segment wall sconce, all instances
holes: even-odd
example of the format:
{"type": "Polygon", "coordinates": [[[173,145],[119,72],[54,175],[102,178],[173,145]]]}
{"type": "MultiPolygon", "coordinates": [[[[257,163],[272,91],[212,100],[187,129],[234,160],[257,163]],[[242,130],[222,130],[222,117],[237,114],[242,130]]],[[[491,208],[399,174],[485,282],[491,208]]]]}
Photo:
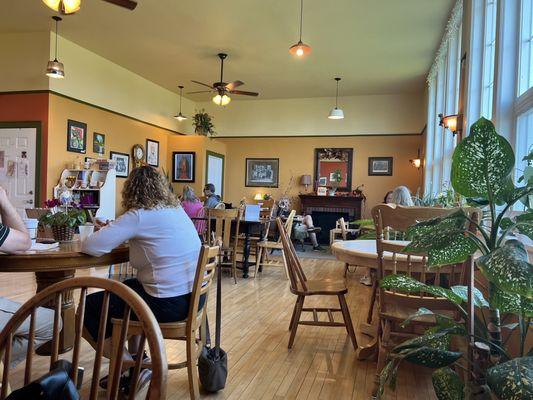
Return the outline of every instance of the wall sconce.
{"type": "Polygon", "coordinates": [[[454,114],[446,116],[442,114],[438,114],[439,120],[439,125],[451,131],[454,136],[459,132],[462,132],[463,114],[454,114]]]}
{"type": "Polygon", "coordinates": [[[263,200],[263,195],[261,193],[257,193],[256,195],[255,193],[254,200],[258,201],[263,200]]]}
{"type": "Polygon", "coordinates": [[[421,158],[420,157],[420,148],[418,148],[417,157],[417,158],[409,160],[409,161],[415,168],[420,169],[422,162],[421,158]]]}
{"type": "Polygon", "coordinates": [[[311,176],[309,175],[302,175],[300,180],[300,184],[305,186],[305,189],[307,193],[308,186],[311,185],[311,176]]]}

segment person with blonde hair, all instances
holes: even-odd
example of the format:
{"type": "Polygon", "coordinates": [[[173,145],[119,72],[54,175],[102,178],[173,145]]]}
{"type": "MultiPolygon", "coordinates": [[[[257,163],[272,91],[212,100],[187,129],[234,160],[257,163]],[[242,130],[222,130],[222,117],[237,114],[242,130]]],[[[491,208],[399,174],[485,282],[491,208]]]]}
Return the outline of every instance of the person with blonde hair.
{"type": "MultiPolygon", "coordinates": [[[[114,221],[97,226],[98,230],[87,238],[82,245],[82,252],[95,256],[101,256],[129,240],[130,262],[133,268],[137,270],[137,277],[123,282],[141,296],[160,323],[185,320],[188,314],[189,305],[201,244],[194,225],[181,206],[179,201],[170,190],[166,179],[152,166],[142,166],[132,170],[122,189],[122,203],[125,213],[114,221]]],[[[104,292],[98,292],[87,296],[84,324],[84,336],[94,348],[98,336],[100,316],[104,292]]],[[[107,320],[105,350],[106,357],[111,354],[111,318],[122,318],[125,304],[123,300],[111,295],[107,320]]],[[[200,299],[201,304],[206,300],[200,299]]],[[[131,354],[135,350],[130,348],[131,354]]],[[[105,382],[100,383],[105,386],[105,382]]]]}

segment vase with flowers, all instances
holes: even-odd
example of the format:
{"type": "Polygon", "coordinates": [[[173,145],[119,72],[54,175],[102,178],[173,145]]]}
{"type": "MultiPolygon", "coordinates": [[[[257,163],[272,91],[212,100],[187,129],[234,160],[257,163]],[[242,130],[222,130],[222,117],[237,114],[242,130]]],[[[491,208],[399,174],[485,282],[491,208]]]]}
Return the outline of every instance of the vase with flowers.
{"type": "Polygon", "coordinates": [[[63,205],[59,199],[50,199],[45,202],[45,204],[50,211],[39,218],[39,224],[44,227],[52,230],[54,240],[61,242],[72,241],[76,228],[86,223],[86,212],[75,204],[69,205],[68,203],[63,205]]]}

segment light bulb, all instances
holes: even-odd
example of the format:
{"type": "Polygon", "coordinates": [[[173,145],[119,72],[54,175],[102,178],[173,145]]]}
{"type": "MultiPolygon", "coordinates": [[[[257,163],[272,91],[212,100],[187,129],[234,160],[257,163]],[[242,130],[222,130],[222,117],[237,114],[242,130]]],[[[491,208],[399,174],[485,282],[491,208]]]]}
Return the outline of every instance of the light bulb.
{"type": "Polygon", "coordinates": [[[43,0],[44,3],[50,8],[57,12],[64,14],[71,14],[77,12],[80,8],[81,0],[43,0]]]}
{"type": "Polygon", "coordinates": [[[231,102],[231,98],[225,94],[221,96],[219,93],[212,98],[212,101],[216,104],[220,106],[225,106],[231,102]]]}
{"type": "Polygon", "coordinates": [[[296,52],[296,54],[299,58],[300,57],[304,55],[304,52],[302,48],[298,48],[296,52]]]}

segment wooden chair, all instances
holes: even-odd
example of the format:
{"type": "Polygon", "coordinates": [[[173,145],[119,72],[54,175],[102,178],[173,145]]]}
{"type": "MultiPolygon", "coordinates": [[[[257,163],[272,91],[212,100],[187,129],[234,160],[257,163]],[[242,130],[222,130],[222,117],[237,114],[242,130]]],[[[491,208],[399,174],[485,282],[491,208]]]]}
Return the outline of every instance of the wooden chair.
{"type": "MultiPolygon", "coordinates": [[[[262,230],[261,235],[250,235],[249,239],[250,241],[250,256],[256,257],[250,262],[256,263],[258,251],[257,243],[262,240],[269,237],[270,229],[276,207],[275,202],[273,198],[269,198],[268,200],[254,200],[250,203],[261,205],[260,214],[260,218],[267,220],[262,230]]],[[[239,245],[238,254],[243,254],[243,250],[242,245],[245,239],[244,234],[240,234],[239,239],[239,245]]]]}
{"type": "Polygon", "coordinates": [[[335,242],[340,240],[344,241],[348,239],[347,238],[349,233],[358,233],[360,229],[355,229],[349,228],[349,223],[345,221],[343,217],[342,217],[336,221],[336,227],[330,230],[330,246],[335,242]],[[338,239],[338,235],[341,235],[341,239],[338,239]]]}
{"type": "MultiPolygon", "coordinates": [[[[163,339],[186,341],[186,361],[168,364],[168,370],[187,368],[190,398],[194,400],[199,399],[199,386],[197,368],[197,361],[206,337],[205,328],[206,322],[208,297],[217,264],[216,259],[219,253],[219,247],[210,247],[205,245],[201,248],[192,291],[187,320],[169,323],[159,323],[163,339]],[[205,294],[204,304],[199,308],[200,297],[205,294]]],[[[120,340],[125,320],[113,319],[113,349],[120,340]]],[[[142,327],[138,321],[128,321],[128,335],[137,335],[141,333],[142,327]]],[[[145,364],[149,366],[150,362],[145,364]]]]}
{"type": "Polygon", "coordinates": [[[349,310],[345,298],[345,296],[348,291],[344,281],[339,281],[327,279],[315,280],[308,280],[303,270],[299,261],[293,244],[284,227],[280,218],[278,218],[277,223],[280,233],[282,243],[287,261],[290,284],[290,291],[297,296],[289,328],[291,331],[288,347],[290,350],[293,345],[298,325],[328,326],[337,327],[345,327],[355,350],[357,350],[357,342],[349,310]],[[339,308],[328,308],[324,307],[314,308],[304,308],[304,299],[309,296],[337,296],[339,301],[339,308]],[[300,320],[301,312],[311,312],[313,316],[313,320],[307,321],[300,320]],[[326,313],[328,317],[328,321],[320,321],[318,318],[318,313],[326,313]],[[342,313],[343,322],[338,322],[334,320],[334,313],[342,313]]]}
{"type": "Polygon", "coordinates": [[[208,209],[208,226],[207,230],[209,237],[209,241],[210,245],[217,245],[221,244],[220,248],[219,263],[220,266],[230,266],[235,283],[237,283],[236,276],[237,250],[239,234],[239,227],[242,216],[242,210],[238,209],[208,209]],[[234,231],[232,237],[232,223],[234,223],[234,231]],[[213,231],[213,224],[215,224],[215,228],[213,231]]]}
{"type": "MultiPolygon", "coordinates": [[[[81,277],[66,280],[53,285],[36,294],[33,298],[27,301],[13,316],[0,334],[0,352],[3,356],[2,388],[0,394],[0,399],[5,399],[9,388],[10,376],[10,360],[13,337],[16,330],[26,319],[30,317],[30,327],[23,385],[26,385],[39,377],[32,374],[34,349],[35,325],[36,311],[38,307],[53,304],[54,309],[53,332],[50,361],[50,368],[59,358],[59,339],[61,332],[61,305],[63,296],[71,296],[74,289],[79,295],[79,299],[75,323],[75,338],[72,353],[72,370],[70,378],[77,384],[86,297],[89,289],[103,289],[105,293],[100,322],[100,327],[94,360],[89,399],[96,399],[98,395],[98,386],[101,370],[104,345],[104,335],[106,328],[110,294],[115,295],[123,299],[126,304],[124,315],[125,320],[129,320],[131,311],[139,318],[139,334],[141,338],[141,351],[147,342],[152,361],[150,367],[152,374],[149,390],[147,398],[153,400],[165,398],[166,392],[167,370],[167,363],[162,334],[154,315],[140,296],[131,289],[120,282],[96,277],[81,277]]],[[[127,333],[124,328],[120,333],[116,348],[117,352],[116,356],[110,364],[110,370],[120,371],[125,338],[127,333]]],[[[133,387],[130,388],[130,399],[134,398],[141,365],[140,358],[134,365],[133,387]]],[[[107,398],[116,399],[118,395],[118,375],[110,383],[107,398]]]]}
{"type": "MultiPolygon", "coordinates": [[[[445,266],[437,268],[428,268],[427,254],[414,254],[404,252],[405,244],[389,239],[390,232],[394,232],[393,237],[397,237],[399,232],[405,232],[408,227],[422,221],[447,215],[457,210],[428,207],[405,207],[386,204],[376,205],[372,210],[372,217],[375,223],[377,235],[376,242],[378,257],[378,271],[376,284],[379,316],[378,335],[378,360],[376,376],[376,390],[380,372],[385,364],[388,353],[396,344],[411,337],[417,336],[421,327],[429,327],[435,324],[433,315],[423,316],[413,319],[407,328],[403,328],[399,325],[421,307],[428,308],[434,312],[447,315],[455,319],[459,318],[456,312],[456,308],[448,299],[425,293],[409,293],[380,289],[379,282],[385,276],[392,274],[404,274],[424,283],[448,287],[456,285],[466,285],[467,276],[465,272],[471,260],[469,259],[464,263],[445,266]]],[[[469,209],[471,218],[478,218],[474,209],[469,209]]]]}
{"type": "MultiPolygon", "coordinates": [[[[254,274],[254,279],[256,278],[259,268],[266,266],[283,266],[286,274],[286,278],[289,279],[289,275],[285,251],[284,247],[281,241],[281,231],[279,231],[280,236],[277,241],[269,241],[267,236],[263,240],[257,243],[257,247],[256,266],[254,274]],[[268,259],[268,252],[274,250],[281,250],[282,262],[278,262],[268,259]]],[[[292,230],[294,217],[297,211],[292,210],[285,222],[281,227],[281,229],[278,223],[278,228],[282,230],[290,238],[292,230]]]]}

